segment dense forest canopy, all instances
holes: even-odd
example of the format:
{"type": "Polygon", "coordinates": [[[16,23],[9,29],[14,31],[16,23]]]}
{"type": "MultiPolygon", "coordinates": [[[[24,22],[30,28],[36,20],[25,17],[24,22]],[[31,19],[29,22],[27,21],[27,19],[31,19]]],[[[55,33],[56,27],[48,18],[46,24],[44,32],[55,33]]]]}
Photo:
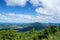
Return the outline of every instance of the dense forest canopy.
{"type": "Polygon", "coordinates": [[[19,32],[11,28],[8,30],[4,30],[0,31],[0,40],[60,40],[60,27],[59,26],[55,27],[49,26],[49,27],[42,30],[37,30],[34,28],[33,28],[29,31],[23,32],[19,32]]]}

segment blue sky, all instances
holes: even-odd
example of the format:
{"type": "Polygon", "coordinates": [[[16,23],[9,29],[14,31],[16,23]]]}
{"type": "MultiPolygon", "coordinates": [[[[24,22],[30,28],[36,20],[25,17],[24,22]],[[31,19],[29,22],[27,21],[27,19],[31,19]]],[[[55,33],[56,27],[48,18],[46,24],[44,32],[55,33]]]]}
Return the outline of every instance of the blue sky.
{"type": "Polygon", "coordinates": [[[13,23],[24,23],[35,22],[48,23],[60,23],[60,0],[0,0],[0,22],[13,23]]]}

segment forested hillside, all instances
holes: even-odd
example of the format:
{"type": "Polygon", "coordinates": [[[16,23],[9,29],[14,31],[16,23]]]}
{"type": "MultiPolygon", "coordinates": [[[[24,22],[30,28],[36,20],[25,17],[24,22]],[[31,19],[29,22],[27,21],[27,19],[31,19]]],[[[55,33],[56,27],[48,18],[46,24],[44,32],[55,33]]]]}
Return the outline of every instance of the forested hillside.
{"type": "Polygon", "coordinates": [[[42,30],[35,30],[35,28],[32,28],[31,31],[23,32],[19,32],[11,28],[8,30],[4,30],[0,31],[0,40],[60,40],[60,27],[59,26],[55,27],[53,27],[49,26],[49,27],[42,30]]]}

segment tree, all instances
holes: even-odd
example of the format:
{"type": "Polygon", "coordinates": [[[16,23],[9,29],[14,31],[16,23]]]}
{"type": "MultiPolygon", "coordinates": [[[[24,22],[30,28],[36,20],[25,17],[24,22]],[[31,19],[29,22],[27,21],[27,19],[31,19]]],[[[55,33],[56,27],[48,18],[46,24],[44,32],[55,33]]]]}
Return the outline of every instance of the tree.
{"type": "Polygon", "coordinates": [[[4,30],[0,32],[0,39],[3,40],[19,40],[19,37],[18,32],[14,31],[16,30],[10,29],[8,30],[4,30]]]}

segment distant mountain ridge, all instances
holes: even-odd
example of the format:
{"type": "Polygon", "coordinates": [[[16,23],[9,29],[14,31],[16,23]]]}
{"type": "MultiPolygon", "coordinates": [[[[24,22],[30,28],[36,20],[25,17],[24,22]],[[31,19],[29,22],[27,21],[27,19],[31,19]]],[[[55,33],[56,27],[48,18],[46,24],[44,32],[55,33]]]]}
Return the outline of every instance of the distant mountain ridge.
{"type": "Polygon", "coordinates": [[[32,29],[33,28],[37,29],[35,30],[40,30],[48,27],[48,25],[56,26],[60,26],[60,23],[40,23],[37,22],[33,23],[0,23],[0,28],[1,30],[4,29],[14,28],[15,30],[24,31],[28,31],[32,29]]]}

